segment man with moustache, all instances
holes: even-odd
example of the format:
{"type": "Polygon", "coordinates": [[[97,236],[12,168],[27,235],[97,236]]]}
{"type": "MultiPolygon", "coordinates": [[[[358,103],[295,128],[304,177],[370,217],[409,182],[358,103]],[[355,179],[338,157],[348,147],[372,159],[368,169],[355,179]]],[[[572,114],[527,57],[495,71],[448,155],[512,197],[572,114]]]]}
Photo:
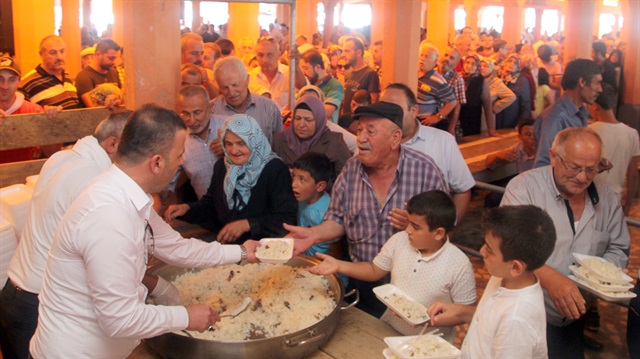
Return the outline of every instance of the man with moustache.
{"type": "Polygon", "coordinates": [[[211,99],[218,95],[218,90],[210,79],[213,78],[212,70],[205,67],[204,60],[205,53],[204,46],[205,46],[201,36],[194,33],[185,33],[181,38],[181,64],[183,65],[189,63],[193,64],[199,67],[199,68],[202,73],[202,81],[201,85],[206,89],[211,99]]]}
{"type": "Polygon", "coordinates": [[[355,93],[361,89],[367,90],[370,94],[372,103],[378,102],[379,98],[380,88],[379,77],[375,70],[368,66],[364,61],[365,48],[361,40],[351,36],[344,41],[343,48],[342,57],[346,59],[351,68],[345,75],[345,89],[341,112],[341,115],[351,115],[350,103],[355,93]]]}
{"type": "Polygon", "coordinates": [[[62,37],[51,35],[44,38],[40,44],[39,52],[42,62],[34,69],[25,74],[22,79],[22,86],[20,90],[25,96],[26,100],[41,106],[62,106],[63,109],[72,109],[80,107],[81,103],[77,93],[77,89],[72,83],[68,75],[64,70],[66,54],[66,46],[62,37]]]}
{"type": "Polygon", "coordinates": [[[120,47],[116,42],[110,39],[100,40],[96,45],[95,54],[93,59],[90,64],[81,70],[76,77],[76,86],[78,95],[83,102],[85,107],[93,107],[97,106],[92,101],[90,95],[90,91],[97,87],[98,85],[108,83],[116,86],[122,88],[117,70],[114,68],[119,55],[120,47]]]}
{"type": "Polygon", "coordinates": [[[325,96],[325,109],[327,117],[331,122],[336,123],[338,122],[339,113],[344,94],[344,90],[341,83],[325,70],[324,62],[320,53],[315,50],[307,50],[302,56],[300,60],[300,68],[311,84],[316,86],[322,90],[325,96]]]}
{"type": "MultiPolygon", "coordinates": [[[[350,258],[353,262],[370,261],[376,256],[384,244],[394,233],[406,229],[408,221],[404,204],[414,195],[434,189],[448,191],[442,172],[431,157],[400,145],[402,140],[403,112],[401,107],[393,103],[381,101],[372,105],[358,107],[354,112],[354,118],[359,119],[357,140],[358,146],[358,154],[347,161],[334,185],[330,205],[326,213],[322,224],[309,228],[285,225],[291,236],[295,239],[295,253],[302,253],[314,244],[330,241],[343,236],[347,238],[350,258]]],[[[384,279],[380,281],[370,283],[356,280],[350,280],[360,293],[359,308],[380,318],[386,308],[373,294],[372,288],[385,283],[384,279]]]]}
{"type": "Polygon", "coordinates": [[[448,46],[450,47],[445,48],[438,64],[438,71],[445,79],[455,94],[458,104],[448,116],[449,123],[446,129],[448,132],[455,136],[455,129],[459,119],[460,110],[460,106],[466,104],[465,84],[463,79],[454,68],[461,60],[460,52],[456,48],[448,46]]]}
{"type": "Polygon", "coordinates": [[[600,257],[620,268],[626,268],[628,261],[630,238],[621,205],[614,192],[606,185],[600,185],[593,181],[599,170],[599,165],[602,155],[602,140],[592,129],[585,127],[573,127],[558,132],[549,151],[550,165],[529,170],[512,179],[507,186],[501,205],[535,205],[546,211],[553,220],[557,235],[557,241],[553,252],[543,267],[535,271],[544,290],[547,321],[547,343],[549,358],[584,358],[584,315],[594,297],[580,291],[574,282],[567,277],[570,273],[569,266],[574,263],[573,252],[600,257]]]}

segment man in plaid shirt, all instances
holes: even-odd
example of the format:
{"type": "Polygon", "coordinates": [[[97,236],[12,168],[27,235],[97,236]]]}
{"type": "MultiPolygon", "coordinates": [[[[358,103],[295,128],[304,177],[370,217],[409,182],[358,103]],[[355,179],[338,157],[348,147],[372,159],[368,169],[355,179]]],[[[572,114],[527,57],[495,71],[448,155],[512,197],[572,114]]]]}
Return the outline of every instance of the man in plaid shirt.
{"type": "Polygon", "coordinates": [[[455,70],[455,66],[460,62],[460,54],[458,50],[453,47],[447,47],[444,51],[440,59],[438,66],[438,70],[448,83],[453,90],[458,102],[458,106],[449,114],[449,124],[447,129],[452,135],[456,135],[455,130],[458,122],[460,110],[460,106],[466,103],[465,86],[464,81],[460,75],[455,70]]]}

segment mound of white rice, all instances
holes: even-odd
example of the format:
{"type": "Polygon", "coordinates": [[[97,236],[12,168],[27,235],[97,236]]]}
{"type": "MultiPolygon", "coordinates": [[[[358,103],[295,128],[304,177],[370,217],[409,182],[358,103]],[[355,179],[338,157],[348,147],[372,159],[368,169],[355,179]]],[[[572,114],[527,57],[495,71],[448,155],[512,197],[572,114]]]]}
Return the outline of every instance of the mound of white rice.
{"type": "Polygon", "coordinates": [[[622,280],[624,277],[622,271],[613,264],[607,261],[603,261],[593,258],[583,259],[583,264],[598,274],[604,277],[611,278],[617,280],[622,280]]]}
{"type": "Polygon", "coordinates": [[[400,312],[404,316],[409,319],[415,322],[422,321],[427,318],[427,308],[421,304],[410,299],[404,296],[397,293],[392,294],[383,298],[393,307],[392,309],[400,312]]]}
{"type": "Polygon", "coordinates": [[[457,349],[450,344],[436,336],[430,335],[423,335],[416,340],[413,344],[414,346],[408,350],[410,358],[421,358],[436,357],[449,356],[457,354],[457,349]]]}
{"type": "Polygon", "coordinates": [[[331,313],[337,304],[325,278],[311,274],[304,269],[285,265],[260,263],[254,264],[225,266],[206,269],[196,273],[187,273],[175,279],[174,283],[180,292],[184,305],[203,303],[209,305],[221,314],[239,307],[245,297],[250,297],[252,302],[246,311],[234,318],[223,318],[214,327],[216,331],[190,332],[196,338],[219,340],[246,340],[273,337],[295,332],[315,324],[331,313]]]}
{"type": "Polygon", "coordinates": [[[291,247],[287,241],[279,240],[273,240],[259,246],[256,250],[256,255],[258,258],[275,259],[285,259],[289,258],[290,254],[291,247]]]}

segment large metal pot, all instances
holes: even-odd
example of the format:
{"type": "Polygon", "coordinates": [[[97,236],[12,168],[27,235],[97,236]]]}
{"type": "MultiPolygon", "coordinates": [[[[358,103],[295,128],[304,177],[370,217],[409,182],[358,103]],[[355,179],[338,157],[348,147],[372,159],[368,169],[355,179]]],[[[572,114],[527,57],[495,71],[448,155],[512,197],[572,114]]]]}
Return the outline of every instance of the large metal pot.
{"type": "MultiPolygon", "coordinates": [[[[355,290],[345,295],[347,296],[356,295],[356,300],[350,304],[344,303],[345,291],[342,281],[337,275],[330,275],[327,279],[337,305],[335,309],[326,317],[314,325],[290,334],[271,338],[241,341],[208,340],[189,337],[172,333],[164,334],[146,341],[149,346],[165,358],[222,358],[226,359],[239,358],[265,359],[276,358],[300,358],[314,352],[320,347],[326,343],[334,331],[338,320],[340,311],[354,306],[358,300],[358,294],[355,290]]],[[[152,273],[172,281],[178,276],[190,270],[166,265],[159,265],[152,273]]],[[[317,259],[305,256],[299,256],[291,259],[286,265],[297,267],[308,267],[319,263],[317,259]]]]}

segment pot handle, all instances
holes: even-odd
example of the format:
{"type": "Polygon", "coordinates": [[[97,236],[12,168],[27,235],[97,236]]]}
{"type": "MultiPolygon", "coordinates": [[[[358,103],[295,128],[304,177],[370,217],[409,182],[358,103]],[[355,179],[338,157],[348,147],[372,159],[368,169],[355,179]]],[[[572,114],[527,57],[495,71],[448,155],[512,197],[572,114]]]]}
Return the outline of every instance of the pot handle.
{"type": "Polygon", "coordinates": [[[303,338],[303,340],[297,341],[300,337],[294,338],[295,339],[285,338],[283,344],[290,348],[297,347],[309,344],[323,339],[327,335],[324,333],[317,334],[318,331],[317,328],[312,328],[308,332],[300,335],[308,338],[303,338]]]}
{"type": "Polygon", "coordinates": [[[357,289],[353,289],[348,293],[345,294],[343,298],[343,304],[347,304],[346,306],[341,306],[340,308],[341,310],[345,310],[350,308],[358,304],[359,300],[359,292],[357,289]],[[349,304],[345,303],[344,300],[344,298],[354,295],[355,293],[356,298],[353,302],[349,304]]]}

